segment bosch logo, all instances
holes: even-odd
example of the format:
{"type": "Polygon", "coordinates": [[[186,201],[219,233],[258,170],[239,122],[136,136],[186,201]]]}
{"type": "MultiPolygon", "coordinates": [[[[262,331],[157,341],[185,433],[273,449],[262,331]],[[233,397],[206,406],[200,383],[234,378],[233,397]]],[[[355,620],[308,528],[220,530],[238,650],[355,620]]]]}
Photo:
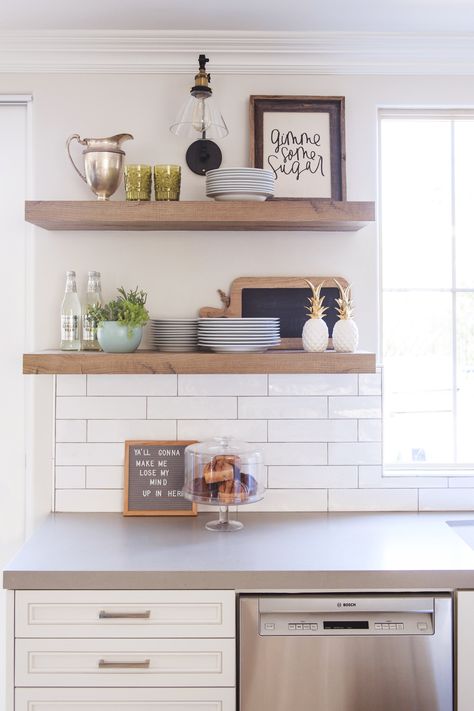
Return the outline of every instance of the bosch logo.
{"type": "Polygon", "coordinates": [[[353,602],[343,602],[345,603],[338,602],[337,605],[337,607],[355,607],[357,603],[353,602]]]}

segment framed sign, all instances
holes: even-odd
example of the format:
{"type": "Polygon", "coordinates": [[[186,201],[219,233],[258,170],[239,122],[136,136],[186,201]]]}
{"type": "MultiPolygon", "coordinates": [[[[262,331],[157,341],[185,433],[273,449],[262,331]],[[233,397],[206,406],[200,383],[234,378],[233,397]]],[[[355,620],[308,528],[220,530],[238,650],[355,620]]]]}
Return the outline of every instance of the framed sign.
{"type": "Polygon", "coordinates": [[[183,490],[184,482],[184,449],[195,441],[139,441],[125,441],[125,461],[124,516],[193,516],[197,514],[197,508],[194,503],[184,498],[183,490]]]}
{"type": "Polygon", "coordinates": [[[275,198],[324,198],[340,201],[346,200],[344,97],[272,96],[250,96],[250,130],[251,160],[253,166],[272,171],[275,178],[275,198]]]}

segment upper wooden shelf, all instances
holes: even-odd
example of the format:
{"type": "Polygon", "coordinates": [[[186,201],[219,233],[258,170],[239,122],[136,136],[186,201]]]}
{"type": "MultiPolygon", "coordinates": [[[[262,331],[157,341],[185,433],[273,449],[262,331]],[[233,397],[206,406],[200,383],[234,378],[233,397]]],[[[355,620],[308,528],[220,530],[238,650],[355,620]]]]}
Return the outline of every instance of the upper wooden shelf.
{"type": "Polygon", "coordinates": [[[139,203],[120,201],[27,201],[25,205],[25,217],[27,221],[48,230],[148,230],[152,231],[171,230],[246,230],[267,231],[280,230],[303,231],[356,231],[375,219],[374,202],[343,202],[315,200],[271,200],[264,202],[241,201],[233,202],[196,201],[192,202],[143,202],[139,203]]]}
{"type": "Polygon", "coordinates": [[[238,353],[220,354],[199,352],[195,353],[163,353],[155,351],[140,350],[130,354],[50,351],[23,354],[23,373],[36,375],[45,374],[202,374],[225,373],[255,374],[264,373],[374,373],[376,367],[375,354],[366,352],[350,353],[338,353],[331,351],[320,353],[310,353],[302,351],[286,351],[278,350],[261,353],[238,353]]]}

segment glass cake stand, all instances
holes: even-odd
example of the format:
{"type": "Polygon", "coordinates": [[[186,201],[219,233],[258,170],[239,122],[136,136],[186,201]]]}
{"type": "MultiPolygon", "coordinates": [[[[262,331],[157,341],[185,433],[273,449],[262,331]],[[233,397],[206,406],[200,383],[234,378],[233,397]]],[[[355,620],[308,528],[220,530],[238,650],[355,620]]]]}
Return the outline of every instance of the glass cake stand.
{"type": "Polygon", "coordinates": [[[238,506],[256,502],[264,497],[264,469],[262,453],[253,445],[232,438],[222,437],[189,445],[185,450],[185,474],[184,497],[195,502],[219,507],[219,519],[208,522],[205,527],[209,530],[230,532],[243,528],[243,523],[229,519],[229,506],[238,506]]]}

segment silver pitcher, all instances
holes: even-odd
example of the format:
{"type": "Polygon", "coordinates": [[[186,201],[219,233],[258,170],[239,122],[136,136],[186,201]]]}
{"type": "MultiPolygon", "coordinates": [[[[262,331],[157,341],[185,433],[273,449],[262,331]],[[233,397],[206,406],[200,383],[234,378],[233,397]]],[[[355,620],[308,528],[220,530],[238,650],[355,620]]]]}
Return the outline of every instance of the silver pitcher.
{"type": "Polygon", "coordinates": [[[123,172],[123,161],[125,153],[120,147],[123,141],[133,139],[132,134],[123,133],[104,138],[80,138],[79,134],[74,134],[68,138],[66,146],[69,157],[74,168],[83,181],[87,183],[99,200],[106,200],[115,193],[120,184],[123,172]],[[73,140],[86,147],[83,151],[85,176],[77,167],[71,155],[70,145],[73,140]]]}

